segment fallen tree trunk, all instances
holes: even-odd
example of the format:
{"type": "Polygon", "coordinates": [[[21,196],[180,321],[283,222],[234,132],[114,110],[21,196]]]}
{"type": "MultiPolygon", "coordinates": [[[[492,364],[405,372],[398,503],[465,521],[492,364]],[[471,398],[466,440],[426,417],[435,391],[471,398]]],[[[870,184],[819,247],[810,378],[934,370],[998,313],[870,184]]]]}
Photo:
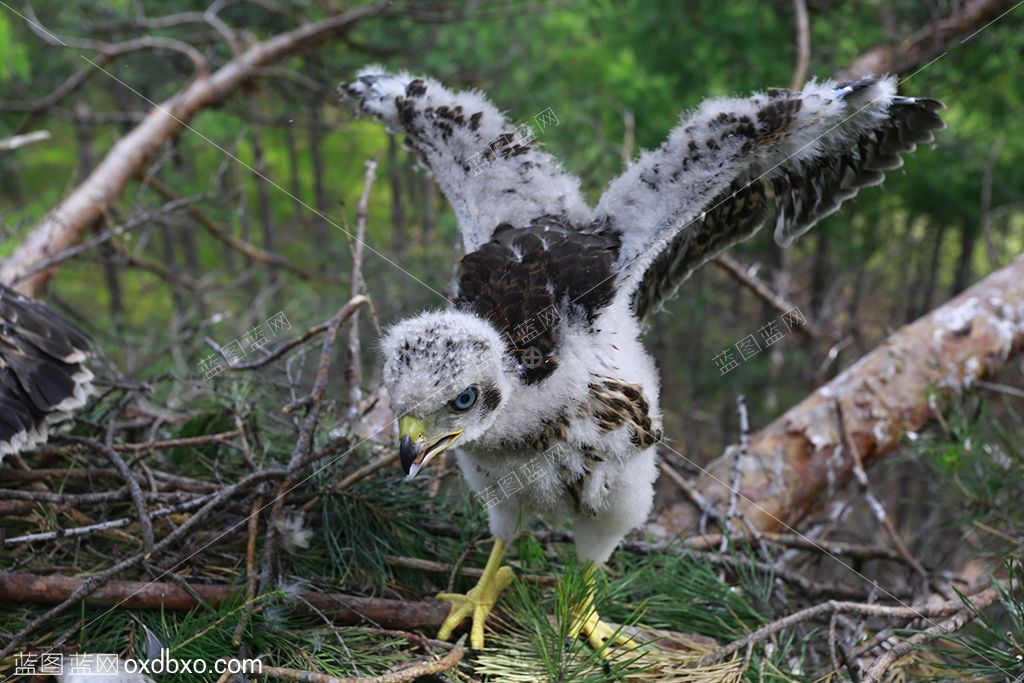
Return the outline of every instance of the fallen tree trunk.
{"type": "Polygon", "coordinates": [[[933,61],[949,50],[956,39],[962,44],[973,38],[976,33],[1011,12],[1019,4],[1019,0],[969,0],[962,7],[948,16],[931,22],[897,44],[891,45],[877,45],[864,53],[838,76],[842,80],[889,73],[905,75],[933,61]]]}
{"type": "MultiPolygon", "coordinates": [[[[936,401],[969,390],[975,381],[1003,367],[1024,345],[1024,255],[918,320],[900,329],[881,345],[749,439],[748,455],[740,461],[739,509],[758,529],[773,530],[796,523],[814,507],[822,493],[834,493],[849,479],[854,463],[847,444],[856,449],[865,465],[876,461],[899,444],[904,434],[921,430],[935,415],[936,401]]],[[[739,450],[735,445],[708,466],[693,486],[721,509],[728,498],[731,469],[739,450]]],[[[697,529],[701,512],[687,507],[670,512],[672,526],[687,535],[697,529]]]]}
{"type": "Polygon", "coordinates": [[[294,30],[255,44],[211,74],[201,74],[180,92],[154,107],[138,125],[118,141],[84,181],[47,215],[0,267],[0,283],[15,284],[15,289],[28,296],[37,297],[45,291],[55,269],[47,269],[17,282],[19,276],[44,259],[78,243],[90,226],[107,212],[131,179],[138,176],[161,147],[172,139],[201,111],[217,103],[257,73],[262,66],[344,33],[361,20],[380,14],[390,4],[385,1],[352,10],[294,30]]]}
{"type": "MultiPolygon", "coordinates": [[[[332,622],[340,625],[371,624],[390,629],[413,630],[438,628],[448,613],[450,606],[435,599],[417,602],[308,591],[303,591],[293,600],[296,610],[316,611],[331,618],[332,622]]],[[[213,607],[229,602],[243,600],[245,596],[245,586],[190,583],[188,590],[180,583],[108,581],[81,600],[88,606],[106,608],[188,610],[199,606],[196,596],[213,607]]],[[[85,583],[85,579],[56,575],[47,576],[0,571],[0,601],[48,605],[61,604],[85,583]]]]}

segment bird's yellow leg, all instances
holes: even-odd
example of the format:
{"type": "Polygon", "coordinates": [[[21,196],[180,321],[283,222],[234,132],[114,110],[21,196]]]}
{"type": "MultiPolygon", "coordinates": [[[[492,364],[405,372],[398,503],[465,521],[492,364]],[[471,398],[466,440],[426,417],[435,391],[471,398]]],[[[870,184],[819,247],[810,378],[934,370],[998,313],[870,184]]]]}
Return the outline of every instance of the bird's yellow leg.
{"type": "Polygon", "coordinates": [[[630,649],[638,647],[637,643],[619,630],[618,632],[602,620],[594,607],[595,577],[597,569],[596,565],[590,564],[586,570],[586,580],[588,584],[588,592],[583,605],[571,626],[569,634],[572,638],[576,638],[582,633],[587,639],[592,648],[602,657],[608,657],[610,653],[604,645],[608,644],[621,645],[630,649]]]}
{"type": "Polygon", "coordinates": [[[484,648],[484,625],[488,616],[491,611],[500,592],[510,584],[514,577],[514,573],[511,567],[501,565],[506,545],[502,539],[495,539],[494,545],[479,582],[465,594],[441,593],[436,596],[438,600],[451,603],[452,607],[437,636],[438,640],[448,640],[454,630],[467,616],[471,616],[473,622],[470,635],[471,648],[480,649],[484,648]]]}

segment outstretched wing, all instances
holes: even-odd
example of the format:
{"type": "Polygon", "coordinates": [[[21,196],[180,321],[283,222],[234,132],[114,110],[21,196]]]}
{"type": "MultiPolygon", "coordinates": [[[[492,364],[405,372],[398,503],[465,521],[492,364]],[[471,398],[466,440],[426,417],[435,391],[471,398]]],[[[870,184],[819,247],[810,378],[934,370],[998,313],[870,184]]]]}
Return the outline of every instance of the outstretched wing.
{"type": "Polygon", "coordinates": [[[607,220],[620,232],[623,246],[617,265],[620,295],[630,297],[634,312],[640,319],[671,295],[692,271],[728,247],[756,233],[775,212],[775,240],[786,246],[864,187],[883,181],[884,171],[901,166],[900,153],[912,151],[918,143],[931,141],[943,122],[936,112],[943,106],[934,100],[896,96],[894,78],[870,78],[848,83],[811,83],[798,93],[775,89],[743,99],[724,98],[706,101],[671,133],[659,149],[649,152],[609,186],[597,209],[597,220],[607,220]]]}
{"type": "Polygon", "coordinates": [[[479,92],[453,93],[435,80],[411,76],[407,73],[389,74],[378,67],[363,68],[355,81],[341,86],[341,93],[358,103],[359,108],[387,124],[393,132],[405,134],[406,143],[416,150],[453,206],[459,223],[466,253],[471,253],[490,240],[495,228],[502,223],[521,228],[542,216],[561,216],[572,222],[586,222],[590,212],[580,192],[578,179],[564,171],[556,158],[540,150],[532,128],[525,123],[514,125],[479,92]]]}
{"type": "Polygon", "coordinates": [[[30,448],[46,440],[48,425],[84,404],[91,390],[92,373],[82,364],[89,356],[89,341],[79,330],[41,304],[26,298],[0,284],[0,461],[7,454],[30,448]]]}

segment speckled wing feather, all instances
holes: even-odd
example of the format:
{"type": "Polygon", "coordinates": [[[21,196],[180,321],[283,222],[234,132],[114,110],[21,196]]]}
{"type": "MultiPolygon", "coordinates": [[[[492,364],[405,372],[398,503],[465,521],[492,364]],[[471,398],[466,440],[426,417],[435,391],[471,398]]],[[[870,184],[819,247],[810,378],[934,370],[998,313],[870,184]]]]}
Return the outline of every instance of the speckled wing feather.
{"type": "Polygon", "coordinates": [[[698,268],[716,255],[757,232],[765,223],[770,212],[764,182],[731,187],[724,197],[713,203],[712,208],[688,229],[680,231],[666,248],[660,251],[647,268],[633,295],[633,312],[641,320],[666,301],[674,297],[680,285],[698,268]]]}
{"type": "Polygon", "coordinates": [[[777,210],[774,237],[780,245],[787,246],[822,219],[835,212],[845,200],[854,197],[861,188],[882,184],[886,172],[901,167],[903,162],[899,154],[913,152],[918,144],[933,142],[935,132],[945,127],[938,113],[944,106],[933,99],[896,97],[891,102],[887,117],[876,127],[863,132],[852,145],[836,154],[823,156],[798,169],[788,169],[774,176],[771,182],[777,210]]]}
{"type": "Polygon", "coordinates": [[[558,366],[557,349],[562,325],[571,322],[590,324],[615,295],[614,265],[619,249],[618,236],[602,224],[593,224],[580,230],[560,217],[540,217],[521,229],[504,223],[494,232],[493,239],[463,259],[456,305],[486,318],[505,336],[508,349],[519,362],[520,373],[527,383],[539,382],[551,374],[558,366]]]}
{"type": "Polygon", "coordinates": [[[46,441],[48,425],[84,404],[91,390],[92,374],[83,364],[90,354],[90,342],[78,329],[42,304],[25,298],[0,284],[0,458],[46,441]]]}
{"type": "Polygon", "coordinates": [[[662,147],[646,154],[608,188],[596,211],[621,233],[623,246],[617,267],[621,295],[631,297],[634,313],[641,319],[672,294],[693,270],[734,244],[753,235],[775,211],[775,239],[786,246],[863,187],[882,182],[884,171],[900,166],[900,153],[912,151],[918,143],[932,141],[934,131],[942,128],[938,101],[895,96],[895,81],[871,78],[849,83],[811,83],[798,94],[776,89],[744,99],[723,98],[708,101],[675,129],[662,147]]]}
{"type": "Polygon", "coordinates": [[[560,216],[580,224],[588,223],[590,211],[580,192],[578,179],[564,171],[557,159],[542,151],[529,122],[511,122],[479,92],[452,92],[435,80],[413,76],[407,73],[390,74],[372,65],[362,70],[355,81],[341,86],[341,94],[357,103],[360,109],[387,124],[392,132],[403,134],[405,143],[418,153],[422,162],[434,175],[441,189],[455,209],[466,253],[471,253],[489,241],[496,227],[502,223],[523,228],[534,219],[547,215],[560,216]]]}

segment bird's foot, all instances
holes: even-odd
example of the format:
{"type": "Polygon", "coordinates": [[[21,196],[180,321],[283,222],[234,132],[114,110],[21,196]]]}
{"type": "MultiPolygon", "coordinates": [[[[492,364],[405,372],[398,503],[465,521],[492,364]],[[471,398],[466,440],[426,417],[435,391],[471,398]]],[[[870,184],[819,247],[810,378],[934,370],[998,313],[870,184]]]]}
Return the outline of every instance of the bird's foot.
{"type": "Polygon", "coordinates": [[[573,638],[583,635],[599,657],[606,659],[610,657],[609,645],[618,645],[628,649],[634,649],[639,647],[638,643],[629,637],[619,629],[615,629],[603,621],[597,612],[592,607],[592,602],[588,601],[586,616],[575,621],[571,626],[569,635],[573,638]]]}
{"type": "Polygon", "coordinates": [[[618,645],[628,649],[634,649],[639,647],[638,643],[629,637],[620,629],[616,630],[602,620],[596,612],[592,610],[588,616],[580,622],[577,631],[574,636],[584,635],[590,645],[602,659],[611,657],[607,645],[618,645]]]}
{"type": "Polygon", "coordinates": [[[587,581],[590,586],[589,591],[581,608],[577,613],[570,627],[569,634],[573,639],[583,635],[599,657],[607,660],[611,655],[608,645],[619,645],[629,649],[634,649],[640,646],[620,629],[616,630],[602,620],[594,607],[594,576],[597,571],[595,567],[590,567],[587,572],[587,581]]]}
{"type": "Polygon", "coordinates": [[[473,622],[470,635],[471,648],[480,649],[484,648],[484,625],[499,595],[513,580],[514,572],[511,567],[504,566],[491,573],[485,572],[476,586],[471,589],[465,594],[441,593],[436,596],[438,600],[451,603],[452,607],[437,636],[438,640],[448,640],[453,632],[467,617],[471,617],[473,622]]]}

